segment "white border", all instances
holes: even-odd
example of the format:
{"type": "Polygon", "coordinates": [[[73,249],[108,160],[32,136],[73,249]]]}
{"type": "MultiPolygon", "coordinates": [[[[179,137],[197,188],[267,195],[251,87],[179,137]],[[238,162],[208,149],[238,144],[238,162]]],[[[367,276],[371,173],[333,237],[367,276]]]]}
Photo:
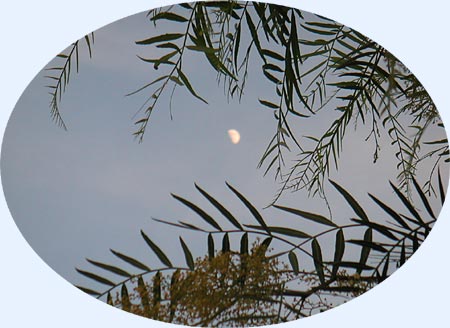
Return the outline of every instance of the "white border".
{"type": "MultiPolygon", "coordinates": [[[[9,1],[2,4],[0,24],[1,38],[0,64],[1,80],[1,98],[0,126],[2,136],[10,113],[23,90],[42,67],[58,52],[74,40],[117,19],[154,7],[165,5],[170,1],[124,1],[80,0],[71,2],[51,0],[34,1],[9,1]]],[[[78,291],[47,266],[33,251],[19,233],[10,215],[3,197],[0,197],[0,258],[1,262],[0,277],[0,327],[81,327],[106,326],[110,328],[121,327],[162,327],[168,324],[152,322],[111,308],[78,291]]],[[[447,79],[450,75],[448,60],[449,50],[447,16],[449,7],[445,1],[401,1],[385,0],[371,1],[351,0],[327,0],[293,1],[272,1],[298,7],[336,20],[359,31],[375,40],[400,58],[416,75],[432,96],[447,126],[450,127],[450,115],[447,79]]],[[[288,323],[284,327],[337,327],[392,327],[397,324],[406,327],[443,327],[443,323],[448,322],[448,300],[450,293],[450,286],[447,282],[450,271],[450,262],[448,258],[450,225],[448,221],[449,207],[447,203],[435,228],[428,239],[413,258],[392,277],[381,285],[350,303],[327,312],[301,321],[288,323]]]]}

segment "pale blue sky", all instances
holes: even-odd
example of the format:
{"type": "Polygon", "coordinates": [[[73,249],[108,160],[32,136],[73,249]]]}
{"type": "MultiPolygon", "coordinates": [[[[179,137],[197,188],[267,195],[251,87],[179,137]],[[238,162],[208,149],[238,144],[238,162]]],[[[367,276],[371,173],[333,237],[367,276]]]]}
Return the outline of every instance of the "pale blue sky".
{"type": "MultiPolygon", "coordinates": [[[[66,133],[49,120],[49,97],[44,86],[48,83],[40,73],[24,93],[12,115],[5,135],[2,158],[2,179],[7,200],[15,221],[29,243],[48,264],[69,281],[76,283],[86,283],[74,270],[75,266],[88,269],[84,257],[110,262],[115,260],[107,249],[113,248],[153,263],[157,262],[140,237],[139,232],[141,228],[167,251],[168,256],[183,263],[182,253],[176,238],[182,232],[197,257],[205,252],[206,238],[155,223],[150,217],[172,220],[179,219],[202,224],[198,218],[170,196],[171,191],[203,205],[207,204],[194,189],[194,181],[231,208],[236,216],[252,222],[247,212],[225,186],[225,181],[230,182],[260,208],[268,204],[278,188],[270,175],[262,179],[263,170],[256,170],[256,165],[276,126],[272,113],[261,108],[257,100],[262,95],[272,94],[272,86],[256,74],[249,81],[243,103],[232,102],[228,104],[221,88],[216,85],[214,72],[204,69],[203,63],[188,61],[187,68],[193,84],[209,101],[208,107],[192,97],[184,90],[178,89],[173,102],[174,120],[170,120],[166,98],[154,112],[144,141],[141,145],[132,139],[134,113],[143,101],[143,96],[123,97],[153,78],[150,66],[138,60],[135,54],[148,55],[148,48],[134,45],[134,41],[151,36],[151,25],[141,13],[97,31],[93,59],[88,60],[84,54],[79,75],[73,77],[61,104],[62,114],[69,128],[66,133]],[[229,142],[226,132],[231,127],[241,132],[241,143],[234,145],[229,142]]],[[[349,129],[339,172],[331,174],[333,178],[347,187],[359,199],[366,199],[369,184],[371,194],[391,196],[387,180],[394,181],[397,174],[387,139],[381,158],[375,166],[371,166],[373,148],[364,142],[365,130],[356,133],[349,129]]],[[[327,214],[323,201],[306,197],[303,192],[285,195],[278,203],[327,214]]],[[[353,213],[335,193],[330,193],[330,200],[336,218],[344,221],[353,213]]],[[[327,125],[332,117],[325,113],[313,124],[296,124],[302,135],[311,134],[327,125]]],[[[269,222],[291,224],[292,218],[270,209],[263,211],[269,222]]],[[[370,209],[379,211],[371,202],[363,202],[370,209]]]]}

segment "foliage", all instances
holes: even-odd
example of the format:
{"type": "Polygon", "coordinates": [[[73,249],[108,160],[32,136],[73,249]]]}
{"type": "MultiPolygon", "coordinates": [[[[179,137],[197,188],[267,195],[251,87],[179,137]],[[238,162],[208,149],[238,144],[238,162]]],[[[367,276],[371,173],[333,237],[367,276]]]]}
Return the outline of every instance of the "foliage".
{"type": "MultiPolygon", "coordinates": [[[[278,205],[273,206],[303,224],[301,230],[286,226],[272,226],[245,196],[232,186],[226,185],[251,214],[256,224],[251,224],[242,219],[238,219],[216,199],[200,187],[195,186],[202,195],[230,224],[230,229],[218,224],[217,218],[195,204],[177,195],[172,195],[175,199],[197,214],[206,227],[183,221],[173,222],[155,219],[155,221],[204,234],[206,238],[206,255],[195,260],[185,241],[180,236],[180,243],[186,263],[185,267],[174,265],[164,252],[141,230],[142,239],[163,265],[152,269],[138,260],[113,250],[113,255],[140,271],[131,275],[122,268],[95,261],[88,260],[92,265],[121,277],[120,281],[114,282],[92,272],[77,269],[79,273],[96,282],[109,287],[102,292],[82,287],[78,287],[97,298],[107,297],[107,302],[130,312],[151,318],[180,324],[218,326],[225,325],[252,326],[283,322],[309,316],[315,313],[329,309],[366,291],[385,279],[414,253],[428,234],[437,217],[428,197],[414,179],[415,196],[420,200],[420,208],[414,205],[398,187],[390,183],[395,197],[404,205],[404,211],[396,210],[370,193],[369,197],[380,209],[381,215],[369,216],[356,199],[345,189],[335,182],[330,182],[357,216],[345,224],[339,225],[324,215],[278,205]],[[237,236],[240,240],[237,250],[231,244],[232,236],[237,236]],[[222,247],[219,251],[215,243],[220,235],[222,247]],[[114,290],[118,291],[115,298],[111,296],[114,290]],[[127,292],[134,285],[134,293],[127,292]],[[382,219],[387,214],[390,221],[382,219]],[[151,276],[145,283],[145,276],[151,276]],[[163,272],[170,272],[163,277],[163,272]]],[[[445,196],[440,173],[438,182],[441,203],[445,196]]]]}
{"type": "MultiPolygon", "coordinates": [[[[228,1],[209,1],[180,4],[148,11],[147,17],[155,25],[168,23],[162,33],[135,42],[152,56],[138,55],[141,60],[151,65],[153,79],[129,95],[145,92],[147,98],[141,108],[144,114],[134,123],[138,126],[135,135],[142,142],[153,111],[159,106],[163,94],[168,93],[171,100],[178,88],[183,88],[200,101],[207,103],[207,99],[198,92],[184,66],[185,58],[192,56],[203,57],[207,65],[217,73],[217,80],[223,86],[228,99],[243,97],[250,65],[258,65],[264,78],[273,85],[273,94],[258,99],[261,107],[274,112],[276,128],[257,166],[265,169],[264,176],[271,171],[282,186],[272,202],[277,201],[284,191],[305,189],[314,194],[324,194],[323,186],[330,171],[337,168],[349,126],[361,124],[367,128],[367,139],[373,142],[373,161],[378,161],[383,138],[389,138],[396,154],[399,187],[410,196],[417,167],[431,158],[436,163],[430,173],[429,187],[439,161],[448,155],[448,139],[423,141],[428,128],[443,125],[432,100],[417,79],[389,52],[368,38],[349,28],[328,19],[292,8],[267,3],[228,1]],[[328,128],[315,135],[301,136],[298,127],[316,118],[324,110],[332,113],[328,128]],[[289,154],[296,154],[292,166],[289,154]]],[[[52,101],[52,114],[58,122],[62,122],[56,101],[52,101]]]]}

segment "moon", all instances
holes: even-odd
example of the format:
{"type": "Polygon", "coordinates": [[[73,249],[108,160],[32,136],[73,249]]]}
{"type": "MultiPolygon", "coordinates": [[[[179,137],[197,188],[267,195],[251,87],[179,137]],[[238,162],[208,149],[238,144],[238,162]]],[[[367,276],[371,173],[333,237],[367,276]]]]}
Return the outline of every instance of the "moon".
{"type": "Polygon", "coordinates": [[[238,144],[240,141],[240,134],[237,130],[233,129],[229,129],[231,130],[228,130],[228,135],[230,139],[233,144],[238,144]]]}

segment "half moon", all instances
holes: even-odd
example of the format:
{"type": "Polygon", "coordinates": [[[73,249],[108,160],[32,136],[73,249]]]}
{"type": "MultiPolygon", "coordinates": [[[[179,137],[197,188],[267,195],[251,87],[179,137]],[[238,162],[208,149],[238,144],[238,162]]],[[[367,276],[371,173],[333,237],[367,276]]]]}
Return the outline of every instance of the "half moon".
{"type": "Polygon", "coordinates": [[[238,131],[234,129],[230,129],[229,131],[228,129],[228,134],[230,139],[233,144],[238,144],[240,140],[240,133],[238,131]]]}

